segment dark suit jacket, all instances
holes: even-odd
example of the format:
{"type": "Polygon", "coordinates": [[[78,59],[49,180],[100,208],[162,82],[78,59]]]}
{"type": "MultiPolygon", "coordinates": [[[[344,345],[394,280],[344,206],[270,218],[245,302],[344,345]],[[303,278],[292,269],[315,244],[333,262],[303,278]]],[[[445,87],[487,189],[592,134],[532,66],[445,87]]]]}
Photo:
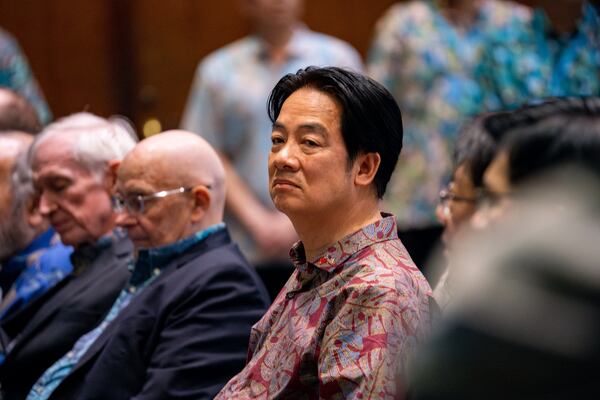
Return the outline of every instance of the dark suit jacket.
{"type": "Polygon", "coordinates": [[[136,297],[130,303],[96,340],[71,373],[54,392],[50,399],[145,399],[212,399],[230,378],[244,367],[251,326],[264,314],[269,304],[268,295],[257,275],[231,240],[225,229],[211,235],[165,266],[161,275],[136,297]]]}
{"type": "Polygon", "coordinates": [[[0,380],[5,400],[23,400],[37,379],[57,360],[70,350],[79,337],[91,330],[101,321],[126,283],[130,275],[127,264],[131,258],[132,244],[128,239],[120,239],[96,255],[91,263],[79,269],[33,302],[1,323],[0,330],[5,344],[10,341],[14,343],[0,368],[0,380]]]}

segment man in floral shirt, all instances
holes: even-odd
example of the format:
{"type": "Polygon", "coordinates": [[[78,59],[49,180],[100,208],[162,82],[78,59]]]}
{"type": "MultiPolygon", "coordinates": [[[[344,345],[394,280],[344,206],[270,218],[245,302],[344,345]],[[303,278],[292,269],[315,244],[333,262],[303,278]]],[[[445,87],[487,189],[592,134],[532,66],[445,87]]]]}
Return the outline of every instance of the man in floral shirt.
{"type": "Polygon", "coordinates": [[[228,382],[216,399],[361,398],[393,398],[402,396],[402,374],[415,346],[427,331],[430,321],[429,307],[431,290],[398,238],[394,215],[380,213],[378,206],[402,148],[402,127],[400,111],[392,96],[381,85],[361,75],[334,67],[320,68],[310,67],[295,74],[288,74],[277,84],[269,99],[269,115],[273,123],[271,152],[269,158],[269,190],[275,206],[290,218],[301,240],[290,251],[295,271],[264,317],[253,327],[248,362],[244,370],[228,382]]]}

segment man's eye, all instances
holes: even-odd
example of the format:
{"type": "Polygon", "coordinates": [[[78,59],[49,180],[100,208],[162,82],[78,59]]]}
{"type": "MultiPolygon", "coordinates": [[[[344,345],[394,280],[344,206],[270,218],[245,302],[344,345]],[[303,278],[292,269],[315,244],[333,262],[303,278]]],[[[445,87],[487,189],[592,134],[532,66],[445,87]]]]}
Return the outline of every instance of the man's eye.
{"type": "Polygon", "coordinates": [[[319,143],[315,141],[310,139],[308,139],[304,140],[304,142],[307,146],[312,147],[318,147],[319,145],[319,143]]]}
{"type": "Polygon", "coordinates": [[[274,136],[276,137],[274,137],[271,138],[271,141],[273,145],[280,144],[284,142],[283,138],[274,136]]]}
{"type": "Polygon", "coordinates": [[[54,181],[56,182],[51,182],[48,186],[49,189],[54,192],[61,192],[65,190],[69,185],[69,182],[65,181],[54,181]]]}

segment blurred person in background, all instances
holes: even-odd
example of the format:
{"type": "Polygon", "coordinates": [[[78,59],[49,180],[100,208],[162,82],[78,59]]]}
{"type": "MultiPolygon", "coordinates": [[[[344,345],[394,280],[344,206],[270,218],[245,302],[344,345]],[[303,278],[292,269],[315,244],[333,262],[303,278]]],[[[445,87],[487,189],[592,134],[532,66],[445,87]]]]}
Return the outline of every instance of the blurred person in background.
{"type": "Polygon", "coordinates": [[[40,215],[48,219],[63,243],[75,248],[71,257],[73,272],[41,296],[11,316],[0,321],[0,337],[5,359],[0,368],[0,383],[4,400],[24,399],[38,377],[55,361],[71,348],[77,339],[99,323],[114,301],[130,275],[127,266],[131,260],[132,245],[122,232],[115,230],[116,215],[111,208],[111,190],[114,183],[109,172],[110,166],[118,162],[135,144],[134,134],[120,121],[101,118],[88,113],[79,113],[64,118],[48,126],[35,139],[29,150],[28,159],[32,171],[40,215]]]}
{"type": "Polygon", "coordinates": [[[493,159],[496,151],[498,139],[485,129],[485,122],[492,114],[483,114],[465,124],[458,136],[454,156],[454,168],[451,180],[447,187],[440,191],[440,202],[436,210],[437,217],[444,226],[444,231],[442,237],[444,259],[430,260],[439,266],[443,265],[442,271],[434,290],[434,296],[441,309],[445,308],[451,300],[453,291],[450,276],[450,272],[452,261],[452,243],[477,210],[483,185],[483,174],[493,159]]]}
{"type": "Polygon", "coordinates": [[[448,180],[451,169],[451,160],[458,131],[464,120],[487,110],[481,106],[484,95],[476,79],[475,72],[485,47],[492,41],[502,41],[513,29],[521,29],[531,17],[530,9],[512,2],[496,0],[416,0],[396,4],[390,8],[377,24],[376,32],[368,60],[369,75],[390,89],[403,111],[405,132],[405,151],[390,182],[383,207],[397,215],[401,239],[418,265],[423,265],[432,247],[436,242],[442,230],[435,216],[439,190],[448,180]]]}
{"type": "Polygon", "coordinates": [[[216,399],[369,398],[374,394],[385,399],[404,392],[405,387],[395,379],[402,373],[416,346],[430,330],[431,289],[398,238],[395,217],[379,211],[379,204],[402,148],[402,120],[400,110],[390,93],[378,83],[360,74],[334,67],[320,68],[310,67],[282,78],[273,90],[269,100],[269,115],[273,123],[271,152],[269,158],[269,188],[275,206],[290,217],[301,239],[289,252],[296,269],[263,318],[253,327],[247,365],[240,373],[229,381],[216,399]]]}
{"type": "Polygon", "coordinates": [[[3,297],[0,306],[0,320],[19,310],[53,286],[71,272],[72,267],[69,257],[73,249],[61,244],[57,234],[50,228],[47,220],[40,215],[35,199],[31,173],[25,157],[33,139],[31,134],[13,131],[14,132],[0,132],[0,211],[0,283],[2,287],[3,297]]]}
{"type": "Polygon", "coordinates": [[[600,157],[600,98],[567,98],[521,109],[492,118],[487,122],[490,128],[512,125],[517,127],[507,131],[497,154],[484,176],[488,204],[477,213],[487,218],[486,229],[475,231],[467,237],[456,255],[460,269],[455,269],[456,300],[439,330],[417,357],[412,376],[413,399],[532,399],[597,398],[600,394],[600,271],[597,264],[600,255],[597,241],[600,236],[600,157]]]}
{"type": "Polygon", "coordinates": [[[81,337],[71,350],[49,368],[36,383],[27,398],[31,400],[49,399],[212,399],[230,377],[243,368],[251,327],[267,310],[269,299],[260,279],[230,238],[222,219],[225,200],[225,173],[218,155],[205,140],[190,132],[169,131],[144,140],[129,153],[118,168],[114,204],[118,213],[117,224],[126,230],[134,244],[136,255],[131,278],[100,325],[81,337]]]}
{"type": "Polygon", "coordinates": [[[40,121],[34,108],[28,100],[14,91],[10,89],[0,87],[0,131],[16,131],[34,134],[39,133],[42,128],[40,121]]]}
{"type": "Polygon", "coordinates": [[[238,0],[239,8],[252,24],[253,34],[228,45],[206,57],[198,66],[181,123],[182,128],[198,133],[208,140],[222,156],[228,177],[226,220],[234,238],[265,281],[272,298],[275,297],[293,270],[288,258],[289,247],[298,239],[288,218],[274,208],[268,193],[267,159],[271,145],[270,139],[271,123],[265,113],[265,106],[269,92],[282,76],[310,65],[345,67],[360,71],[362,67],[360,56],[350,45],[336,38],[310,31],[300,20],[304,4],[303,0],[238,0]]]}
{"type": "Polygon", "coordinates": [[[508,36],[490,42],[481,59],[477,73],[485,95],[484,105],[489,109],[513,109],[526,103],[552,96],[600,96],[600,13],[589,1],[579,0],[560,0],[558,1],[536,1],[531,3],[538,6],[530,23],[514,27],[508,36]]]}
{"type": "Polygon", "coordinates": [[[52,116],[37,82],[31,71],[26,58],[22,52],[15,38],[5,31],[0,28],[0,87],[4,87],[15,91],[25,98],[33,105],[42,124],[46,124],[51,121],[52,116]]]}
{"type": "Polygon", "coordinates": [[[19,178],[13,176],[13,169],[21,156],[27,149],[32,138],[26,134],[37,134],[41,128],[37,115],[30,103],[20,95],[10,89],[0,88],[0,134],[4,139],[5,151],[0,155],[2,159],[3,191],[0,213],[4,214],[4,224],[2,230],[2,235],[4,244],[1,259],[3,263],[0,267],[0,297],[5,296],[13,283],[26,266],[24,262],[12,263],[6,259],[19,250],[23,250],[28,240],[19,235],[26,230],[25,214],[21,214],[21,201],[27,197],[26,192],[30,189],[20,188],[19,178]],[[18,229],[12,233],[9,226],[23,216],[21,224],[16,225],[18,229]],[[13,201],[11,192],[20,190],[24,189],[22,193],[17,193],[18,200],[13,201]],[[10,218],[15,220],[9,222],[10,218]]]}

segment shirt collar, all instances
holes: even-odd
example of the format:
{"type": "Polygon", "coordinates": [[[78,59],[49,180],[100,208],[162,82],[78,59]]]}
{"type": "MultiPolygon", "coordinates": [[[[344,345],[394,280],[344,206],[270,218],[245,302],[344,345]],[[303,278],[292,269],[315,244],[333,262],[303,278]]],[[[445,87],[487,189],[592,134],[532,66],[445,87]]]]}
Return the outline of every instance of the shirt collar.
{"type": "Polygon", "coordinates": [[[158,275],[162,269],[168,265],[172,260],[184,253],[193,246],[199,243],[211,235],[226,228],[224,223],[220,223],[211,226],[188,237],[171,244],[166,245],[149,249],[140,249],[138,253],[138,257],[134,265],[131,265],[132,273],[130,284],[134,286],[138,286],[150,278],[154,275],[158,275]]]}
{"type": "MultiPolygon", "coordinates": [[[[395,218],[392,214],[382,213],[382,219],[368,225],[336,242],[330,246],[310,262],[308,264],[326,272],[331,273],[353,255],[367,247],[375,243],[394,239],[398,238],[395,218]]],[[[297,268],[307,264],[303,242],[299,242],[294,245],[290,251],[290,257],[292,261],[297,268]]]]}
{"type": "Polygon", "coordinates": [[[105,235],[92,244],[84,244],[75,249],[71,255],[70,258],[74,268],[74,274],[76,275],[89,265],[93,263],[96,258],[105,250],[112,246],[116,240],[120,240],[125,237],[125,233],[121,229],[117,228],[105,235]]]}

